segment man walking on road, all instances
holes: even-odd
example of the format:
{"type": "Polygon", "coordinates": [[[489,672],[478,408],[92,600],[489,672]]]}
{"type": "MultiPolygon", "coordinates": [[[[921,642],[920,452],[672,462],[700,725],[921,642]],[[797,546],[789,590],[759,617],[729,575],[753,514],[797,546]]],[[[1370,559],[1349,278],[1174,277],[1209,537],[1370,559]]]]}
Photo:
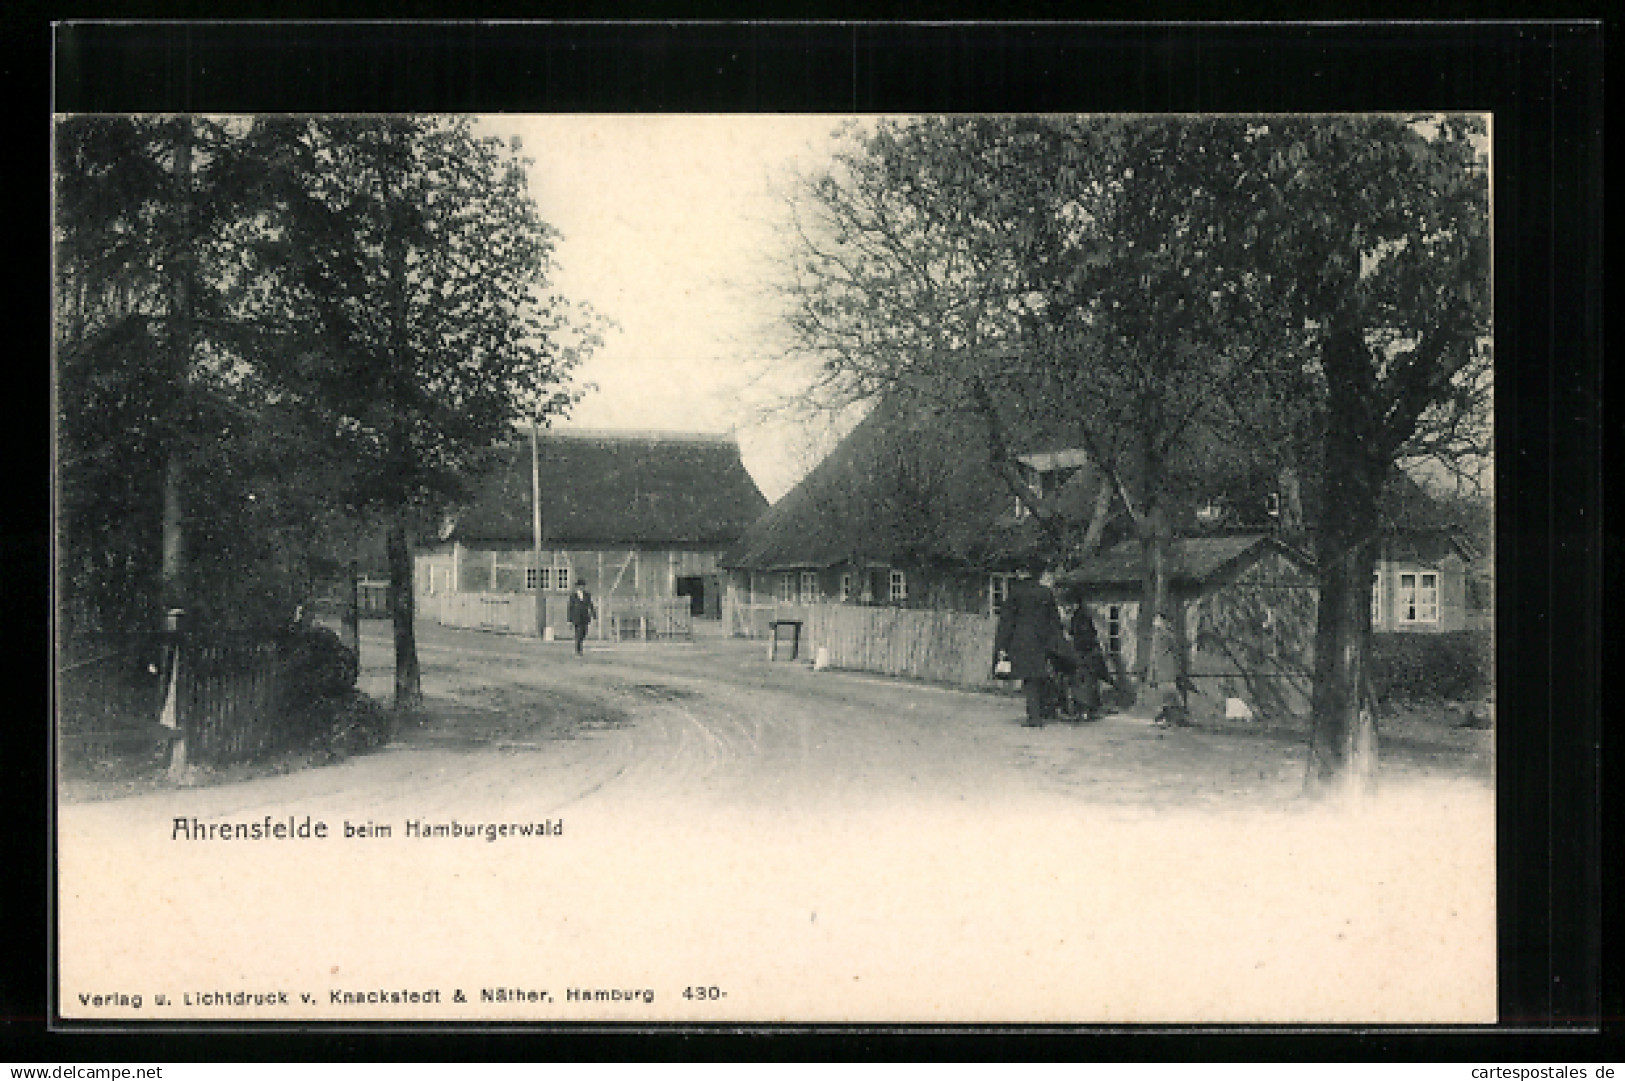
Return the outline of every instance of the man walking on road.
{"type": "Polygon", "coordinates": [[[587,592],[584,579],[577,579],[575,587],[568,601],[567,620],[574,628],[575,652],[579,655],[583,650],[583,642],[587,634],[589,625],[596,616],[596,612],[591,595],[587,592]]]}

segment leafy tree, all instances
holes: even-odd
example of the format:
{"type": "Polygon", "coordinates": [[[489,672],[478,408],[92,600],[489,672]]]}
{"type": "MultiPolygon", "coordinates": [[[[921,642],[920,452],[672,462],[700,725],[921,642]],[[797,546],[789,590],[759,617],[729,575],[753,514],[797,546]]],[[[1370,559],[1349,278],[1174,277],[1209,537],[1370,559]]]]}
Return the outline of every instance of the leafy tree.
{"type": "MultiPolygon", "coordinates": [[[[1482,121],[1456,116],[1240,119],[954,118],[880,123],[802,191],[790,324],[800,345],[823,360],[825,389],[856,398],[912,390],[984,419],[996,459],[1007,460],[1012,429],[1069,433],[1108,473],[1140,527],[1148,558],[1144,614],[1165,614],[1165,557],[1172,506],[1222,479],[1264,472],[1278,478],[1284,526],[1314,525],[1319,571],[1310,785],[1314,791],[1375,778],[1375,724],[1366,687],[1370,580],[1380,521],[1376,498],[1403,463],[1424,457],[1468,465],[1488,455],[1488,198],[1482,121]]],[[[1158,652],[1146,633],[1142,619],[1142,659],[1158,652]]]]}
{"type": "Polygon", "coordinates": [[[1378,535],[1378,497],[1402,461],[1426,454],[1453,460],[1484,453],[1490,322],[1487,133],[1481,117],[1272,118],[1252,126],[1238,154],[1243,165],[1229,218],[1234,262],[1255,274],[1258,302],[1290,332],[1307,329],[1323,408],[1317,553],[1319,584],[1310,775],[1312,791],[1371,786],[1377,773],[1376,729],[1369,686],[1369,593],[1378,535]]]}
{"type": "Polygon", "coordinates": [[[411,706],[422,695],[413,629],[411,536],[446,503],[464,495],[463,476],[477,452],[509,434],[517,420],[560,412],[573,400],[563,385],[572,367],[597,341],[595,323],[546,290],[555,236],[527,195],[523,159],[497,139],[477,136],[466,118],[316,118],[259,122],[247,139],[267,168],[268,210],[242,226],[248,252],[233,300],[247,332],[235,344],[254,361],[266,393],[311,417],[324,458],[348,464],[341,488],[350,504],[386,519],[396,657],[396,705],[411,706]]]}
{"type": "Polygon", "coordinates": [[[225,223],[240,213],[245,192],[229,125],[188,117],[69,117],[54,126],[55,344],[59,566],[59,595],[71,626],[111,628],[153,627],[156,613],[208,588],[182,559],[183,484],[197,480],[222,453],[222,437],[240,419],[216,393],[219,354],[211,350],[208,330],[219,299],[210,270],[225,223]]]}
{"type": "Polygon", "coordinates": [[[1020,438],[1034,434],[1086,450],[1103,476],[1083,550],[1098,542],[1117,495],[1136,523],[1145,548],[1147,572],[1139,654],[1142,678],[1155,682],[1178,672],[1171,636],[1154,637],[1154,629],[1171,627],[1167,566],[1175,502],[1211,473],[1222,444],[1209,437],[1213,374],[1225,324],[1215,279],[1217,235],[1206,225],[1224,184],[1203,171],[1221,158],[1198,151],[1227,133],[1211,125],[1082,118],[976,118],[883,122],[802,189],[796,222],[799,247],[789,320],[797,343],[823,360],[826,390],[848,397],[913,394],[982,420],[993,461],[1048,533],[1052,555],[1075,554],[1077,538],[1032,499],[1011,458],[1020,438]]]}

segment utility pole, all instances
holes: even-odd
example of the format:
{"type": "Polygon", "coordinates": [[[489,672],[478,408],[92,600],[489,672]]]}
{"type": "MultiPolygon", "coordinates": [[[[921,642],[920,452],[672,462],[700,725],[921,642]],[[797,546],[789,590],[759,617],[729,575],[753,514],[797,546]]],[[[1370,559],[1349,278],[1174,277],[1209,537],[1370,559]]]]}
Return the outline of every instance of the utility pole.
{"type": "Polygon", "coordinates": [[[546,622],[546,583],[543,578],[542,559],[542,536],[543,524],[540,495],[539,450],[538,422],[533,415],[530,426],[532,459],[531,463],[533,511],[533,552],[536,587],[534,591],[535,628],[538,639],[545,636],[546,622]]]}

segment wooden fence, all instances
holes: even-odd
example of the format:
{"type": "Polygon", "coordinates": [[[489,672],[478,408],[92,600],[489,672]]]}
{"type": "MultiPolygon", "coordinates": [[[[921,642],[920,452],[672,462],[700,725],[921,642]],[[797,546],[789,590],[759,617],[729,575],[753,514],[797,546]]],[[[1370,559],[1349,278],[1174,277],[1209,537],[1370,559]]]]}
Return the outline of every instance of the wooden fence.
{"type": "Polygon", "coordinates": [[[417,613],[446,626],[534,635],[536,631],[536,593],[439,593],[418,596],[416,603],[417,613]]]}
{"type": "Polygon", "coordinates": [[[767,637],[769,622],[774,619],[779,606],[770,603],[760,604],[737,602],[728,597],[723,600],[722,613],[724,633],[731,637],[758,639],[767,637]]]}
{"type": "Polygon", "coordinates": [[[995,688],[1003,685],[991,678],[995,620],[987,616],[947,611],[829,604],[780,609],[775,618],[803,620],[802,657],[816,659],[819,650],[827,650],[827,661],[833,667],[908,677],[978,688],[995,688]]]}
{"type": "MultiPolygon", "coordinates": [[[[537,593],[469,593],[422,594],[416,601],[419,614],[446,626],[535,635],[537,593]]],[[[598,616],[590,628],[589,637],[596,640],[689,638],[693,632],[689,598],[609,598],[593,598],[598,616]]],[[[569,636],[565,619],[568,597],[562,594],[544,596],[546,624],[561,637],[569,636]]]]}
{"type": "Polygon", "coordinates": [[[684,597],[668,599],[611,600],[607,602],[598,602],[601,617],[597,627],[600,635],[620,639],[652,640],[674,638],[690,638],[692,634],[692,607],[689,598],[684,597]]]}
{"type": "Polygon", "coordinates": [[[239,635],[173,636],[136,635],[103,643],[101,650],[67,650],[57,678],[58,730],[64,750],[79,758],[153,750],[177,735],[185,735],[189,760],[216,765],[247,760],[308,742],[317,715],[305,706],[303,689],[292,685],[290,642],[276,637],[239,635]],[[179,643],[179,677],[176,690],[176,731],[159,725],[173,649],[179,643]],[[74,653],[85,653],[84,659],[70,659],[74,653]]]}
{"type": "Polygon", "coordinates": [[[154,738],[161,734],[147,729],[155,727],[163,699],[159,668],[164,656],[159,635],[101,635],[78,637],[64,644],[57,657],[55,701],[58,730],[64,738],[95,753],[122,747],[141,731],[154,738]]]}
{"type": "Polygon", "coordinates": [[[239,640],[181,647],[178,702],[179,725],[186,736],[189,758],[213,764],[251,760],[272,752],[302,745],[312,736],[309,712],[292,708],[301,689],[291,686],[289,654],[277,640],[239,640]]]}

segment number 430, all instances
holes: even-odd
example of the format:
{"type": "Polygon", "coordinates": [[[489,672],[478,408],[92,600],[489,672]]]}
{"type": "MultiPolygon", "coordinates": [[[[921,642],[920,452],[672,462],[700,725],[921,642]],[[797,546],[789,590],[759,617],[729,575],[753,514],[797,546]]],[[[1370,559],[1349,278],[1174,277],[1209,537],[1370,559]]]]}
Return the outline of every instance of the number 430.
{"type": "Polygon", "coordinates": [[[715,986],[691,986],[684,989],[683,997],[690,1000],[711,1001],[719,1000],[726,997],[726,992],[715,986]]]}

